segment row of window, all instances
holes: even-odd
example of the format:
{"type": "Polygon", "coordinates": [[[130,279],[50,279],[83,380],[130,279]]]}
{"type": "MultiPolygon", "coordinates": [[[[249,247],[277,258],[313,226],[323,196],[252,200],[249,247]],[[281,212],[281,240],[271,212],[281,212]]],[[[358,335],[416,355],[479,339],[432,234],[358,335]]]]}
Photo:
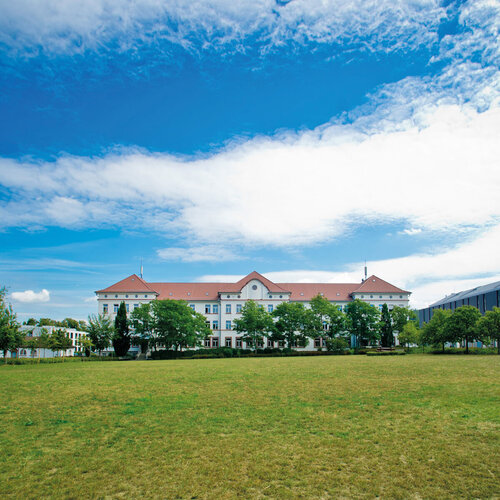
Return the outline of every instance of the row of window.
{"type": "MultiPolygon", "coordinates": [[[[103,313],[106,314],[109,312],[108,304],[103,304],[103,313]]],[[[119,304],[113,304],[113,311],[115,314],[117,313],[119,308],[119,304]]],[[[125,304],[126,311],[129,312],[129,304],[125,304]]],[[[133,309],[135,309],[139,307],[139,304],[133,304],[133,309]]]]}
{"type": "MultiPolygon", "coordinates": [[[[210,329],[210,327],[214,330],[218,330],[219,326],[219,324],[218,320],[213,320],[211,324],[207,319],[206,324],[210,329]]],[[[232,322],[229,320],[227,320],[226,323],[226,330],[232,330],[232,322]]]]}
{"type": "MultiPolygon", "coordinates": [[[[135,293],[134,298],[139,298],[139,296],[140,295],[136,294],[135,293]]],[[[114,298],[118,298],[119,297],[116,293],[114,296],[114,298]]],[[[146,293],[144,296],[144,298],[148,298],[149,297],[146,293]]],[[[106,294],[105,293],[104,298],[108,298],[108,295],[106,294]]],[[[129,298],[129,295],[127,294],[126,293],[125,298],[129,298]]]]}
{"type": "MultiPolygon", "coordinates": [[[[399,299],[403,299],[403,295],[399,295],[399,299]]],[[[372,295],[371,295],[368,297],[372,299],[375,297],[372,295]]],[[[379,295],[378,298],[381,299],[384,297],[381,295],[379,295]]],[[[390,294],[389,299],[391,299],[394,297],[391,295],[390,294]]],[[[365,296],[363,295],[361,295],[361,298],[365,298],[365,296]]]]}
{"type": "MultiPolygon", "coordinates": [[[[219,310],[219,308],[218,304],[205,304],[205,314],[218,314],[219,310]]],[[[232,304],[226,304],[226,314],[231,314],[232,312],[232,304]]],[[[236,304],[236,313],[241,313],[242,311],[242,304],[236,304]]],[[[195,304],[190,304],[191,310],[195,310],[195,304]]]]}
{"type": "MultiPolygon", "coordinates": [[[[219,337],[207,337],[204,341],[204,348],[219,348],[219,337]]],[[[286,347],[284,341],[274,341],[267,338],[266,346],[269,348],[276,348],[274,347],[282,348],[286,347]]],[[[318,338],[314,340],[314,346],[317,348],[322,347],[326,347],[326,343],[324,339],[318,338]]],[[[225,337],[223,346],[233,348],[233,337],[225,337]]],[[[236,337],[234,340],[234,348],[243,348],[243,342],[241,337],[236,337]]],[[[258,348],[264,348],[264,341],[259,341],[257,344],[258,348]]],[[[245,342],[247,348],[253,348],[253,342],[245,342]]],[[[299,347],[296,343],[293,347],[299,347]]]]}

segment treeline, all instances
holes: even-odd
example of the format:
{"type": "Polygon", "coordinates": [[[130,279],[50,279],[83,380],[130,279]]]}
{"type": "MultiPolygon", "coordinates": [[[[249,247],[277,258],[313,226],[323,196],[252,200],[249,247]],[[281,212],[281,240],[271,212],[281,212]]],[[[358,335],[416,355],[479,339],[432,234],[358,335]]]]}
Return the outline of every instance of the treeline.
{"type": "Polygon", "coordinates": [[[419,330],[410,330],[406,332],[407,336],[403,336],[404,343],[413,343],[421,345],[428,345],[439,346],[444,353],[446,344],[465,343],[466,353],[469,349],[468,342],[479,341],[486,343],[496,341],[499,355],[500,353],[500,308],[496,307],[482,315],[475,306],[464,305],[453,310],[443,309],[435,309],[432,318],[419,330]]]}
{"type": "Polygon", "coordinates": [[[87,323],[81,319],[80,321],[72,318],[66,318],[61,321],[54,320],[49,318],[40,318],[38,321],[34,318],[29,318],[27,321],[23,322],[23,325],[43,327],[48,326],[63,328],[71,328],[82,331],[86,331],[87,327],[87,323]]]}

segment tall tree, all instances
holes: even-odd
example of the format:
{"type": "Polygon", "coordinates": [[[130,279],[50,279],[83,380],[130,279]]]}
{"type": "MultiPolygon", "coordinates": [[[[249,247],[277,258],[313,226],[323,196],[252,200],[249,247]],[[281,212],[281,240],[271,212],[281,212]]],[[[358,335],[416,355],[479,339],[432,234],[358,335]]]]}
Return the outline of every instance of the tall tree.
{"type": "Polygon", "coordinates": [[[276,307],[272,314],[275,319],[274,327],[272,337],[275,340],[286,342],[287,348],[292,348],[298,346],[305,346],[309,340],[306,335],[307,329],[306,325],[307,321],[307,317],[305,308],[303,304],[299,302],[283,302],[276,307]]]}
{"type": "Polygon", "coordinates": [[[133,341],[141,345],[141,352],[145,351],[144,347],[148,346],[152,349],[156,351],[158,342],[155,328],[154,327],[155,322],[153,317],[152,304],[150,303],[143,303],[133,310],[131,314],[131,325],[133,329],[133,341]]]}
{"type": "Polygon", "coordinates": [[[373,306],[359,299],[355,299],[347,305],[347,309],[346,313],[347,319],[347,326],[348,330],[356,339],[356,346],[366,345],[379,339],[378,324],[380,317],[378,310],[373,306]]]}
{"type": "Polygon", "coordinates": [[[88,325],[87,329],[88,335],[94,347],[101,356],[103,350],[107,349],[110,345],[114,330],[113,324],[110,318],[104,314],[100,314],[96,315],[90,315],[88,319],[88,325]]]}
{"type": "Polygon", "coordinates": [[[419,337],[419,333],[418,329],[416,325],[413,321],[409,321],[411,322],[406,323],[401,331],[398,336],[398,339],[401,345],[408,347],[410,344],[414,344],[418,343],[419,337]]]}
{"type": "Polygon", "coordinates": [[[115,320],[115,325],[114,334],[112,340],[114,350],[116,355],[119,357],[125,356],[129,350],[131,344],[129,328],[129,322],[127,316],[126,307],[124,302],[121,302],[116,315],[115,320]]]}
{"type": "Polygon", "coordinates": [[[465,342],[466,352],[468,354],[468,341],[481,340],[476,325],[481,316],[480,312],[476,307],[468,305],[459,307],[450,315],[445,324],[445,330],[448,336],[454,341],[465,342]]]}
{"type": "Polygon", "coordinates": [[[206,318],[202,315],[193,311],[185,301],[179,300],[158,300],[151,303],[152,311],[152,324],[151,329],[154,333],[155,339],[169,349],[180,350],[184,348],[200,346],[205,338],[210,334],[210,330],[206,323],[206,318]]]}
{"type": "Polygon", "coordinates": [[[382,307],[380,323],[380,335],[381,343],[382,347],[391,347],[394,343],[392,320],[388,307],[385,302],[382,307]]]}
{"type": "Polygon", "coordinates": [[[320,295],[317,295],[311,299],[311,310],[319,320],[321,329],[320,336],[325,340],[326,344],[327,350],[338,350],[339,343],[336,339],[345,337],[346,331],[346,316],[342,311],[338,305],[330,303],[327,299],[320,295]],[[326,324],[326,329],[322,326],[326,324]]]}
{"type": "Polygon", "coordinates": [[[479,338],[488,338],[492,340],[496,341],[497,345],[498,354],[500,355],[500,307],[495,307],[491,310],[486,312],[485,315],[480,318],[476,326],[479,338]]]}
{"type": "Polygon", "coordinates": [[[6,291],[3,287],[0,291],[0,350],[3,351],[5,362],[7,357],[7,353],[18,349],[22,344],[24,340],[24,336],[19,329],[19,324],[17,321],[16,316],[10,305],[6,303],[6,291]]]}
{"type": "Polygon", "coordinates": [[[448,330],[445,328],[447,320],[451,316],[451,311],[447,309],[435,309],[431,318],[430,321],[425,324],[422,329],[421,340],[424,345],[441,345],[444,353],[446,342],[453,342],[453,338],[449,334],[448,330]]]}
{"type": "Polygon", "coordinates": [[[247,342],[251,342],[254,347],[255,351],[257,351],[259,342],[263,342],[263,338],[269,336],[272,332],[274,327],[272,318],[268,312],[266,312],[262,305],[258,305],[254,300],[248,300],[242,309],[241,318],[235,320],[235,331],[241,334],[243,339],[247,342]]]}
{"type": "Polygon", "coordinates": [[[63,353],[63,359],[65,356],[65,352],[73,346],[73,342],[72,341],[67,334],[63,329],[59,328],[59,329],[54,330],[50,338],[50,347],[52,350],[57,352],[62,351],[63,353]]]}

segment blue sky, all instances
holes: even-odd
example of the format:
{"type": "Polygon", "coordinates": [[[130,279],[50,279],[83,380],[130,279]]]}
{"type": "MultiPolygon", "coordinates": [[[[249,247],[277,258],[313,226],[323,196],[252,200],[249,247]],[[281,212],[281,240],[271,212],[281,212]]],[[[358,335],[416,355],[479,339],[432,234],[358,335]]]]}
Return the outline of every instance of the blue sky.
{"type": "Polygon", "coordinates": [[[500,279],[500,55],[498,37],[500,6],[498,1],[441,2],[430,0],[360,2],[306,0],[198,0],[190,2],[83,0],[21,0],[0,6],[0,285],[6,286],[20,319],[37,316],[85,318],[96,309],[93,292],[139,270],[141,257],[147,281],[229,280],[256,270],[277,281],[360,281],[366,259],[369,271],[413,292],[413,305],[418,308],[451,292],[500,279]]]}

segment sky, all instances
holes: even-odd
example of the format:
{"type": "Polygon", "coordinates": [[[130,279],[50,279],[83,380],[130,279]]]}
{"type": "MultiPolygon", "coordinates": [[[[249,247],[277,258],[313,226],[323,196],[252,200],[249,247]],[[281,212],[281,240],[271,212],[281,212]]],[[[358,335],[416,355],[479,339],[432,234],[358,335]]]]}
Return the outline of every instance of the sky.
{"type": "Polygon", "coordinates": [[[121,0],[0,0],[0,287],[5,286],[19,319],[46,317],[84,319],[98,309],[94,292],[143,269],[146,281],[232,281],[255,270],[276,282],[361,282],[365,260],[370,273],[412,292],[411,307],[421,308],[453,292],[500,280],[500,1],[370,0],[121,0]]]}

